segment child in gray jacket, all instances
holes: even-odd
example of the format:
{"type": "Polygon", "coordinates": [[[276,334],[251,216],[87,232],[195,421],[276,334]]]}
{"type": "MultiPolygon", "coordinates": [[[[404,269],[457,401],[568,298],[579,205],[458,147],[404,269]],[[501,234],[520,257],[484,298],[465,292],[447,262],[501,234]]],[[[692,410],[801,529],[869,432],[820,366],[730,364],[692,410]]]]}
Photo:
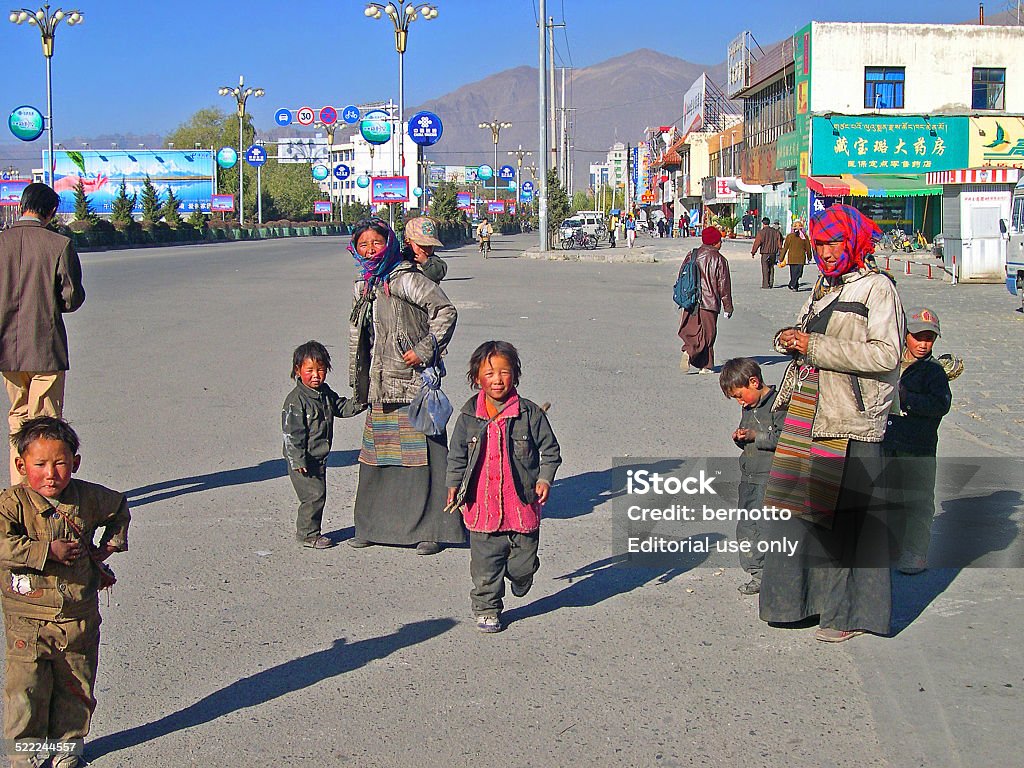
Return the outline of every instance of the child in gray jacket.
{"type": "Polygon", "coordinates": [[[282,411],[283,453],[288,463],[289,476],[300,502],[296,522],[296,537],[306,548],[325,549],[335,545],[328,537],[321,535],[322,516],[326,500],[325,469],[333,438],[333,418],[338,417],[351,417],[366,409],[366,405],[340,396],[325,383],[326,375],[331,369],[330,355],[322,343],[311,340],[294,349],[291,378],[297,379],[295,387],[285,400],[282,411]]]}

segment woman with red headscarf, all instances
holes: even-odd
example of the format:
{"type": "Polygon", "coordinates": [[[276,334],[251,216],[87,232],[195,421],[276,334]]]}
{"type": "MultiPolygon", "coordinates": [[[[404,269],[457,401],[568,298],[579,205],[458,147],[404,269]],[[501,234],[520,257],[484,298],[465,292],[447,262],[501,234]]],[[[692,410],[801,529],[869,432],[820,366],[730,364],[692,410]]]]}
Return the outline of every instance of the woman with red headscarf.
{"type": "Polygon", "coordinates": [[[760,596],[760,617],[767,622],[789,623],[819,616],[818,641],[841,642],[864,632],[889,633],[891,608],[888,529],[881,488],[881,446],[898,379],[904,336],[904,310],[891,278],[864,264],[881,233],[876,224],[851,206],[835,205],[810,219],[810,238],[821,275],[794,326],[777,332],[775,348],[793,358],[784,376],[774,407],[789,409],[772,466],[764,506],[791,509],[794,518],[777,524],[769,537],[798,543],[796,554],[767,557],[760,596]]]}

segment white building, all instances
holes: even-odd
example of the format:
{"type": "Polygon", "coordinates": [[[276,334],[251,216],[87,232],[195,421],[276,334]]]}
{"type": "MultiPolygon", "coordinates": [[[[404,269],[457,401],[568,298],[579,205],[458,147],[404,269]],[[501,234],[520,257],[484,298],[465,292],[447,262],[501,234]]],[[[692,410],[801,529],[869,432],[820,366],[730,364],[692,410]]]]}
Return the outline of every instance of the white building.
{"type": "Polygon", "coordinates": [[[348,165],[351,175],[341,182],[332,175],[326,181],[320,182],[320,188],[326,195],[345,204],[359,202],[371,206],[371,186],[360,187],[358,181],[360,177],[399,176],[409,176],[410,200],[403,205],[407,210],[419,208],[419,199],[412,194],[413,190],[421,186],[421,170],[417,160],[420,148],[406,134],[404,142],[406,161],[404,173],[400,169],[397,137],[394,133],[386,144],[374,145],[368,142],[356,131],[343,134],[339,131],[331,148],[331,169],[340,164],[348,165]]]}

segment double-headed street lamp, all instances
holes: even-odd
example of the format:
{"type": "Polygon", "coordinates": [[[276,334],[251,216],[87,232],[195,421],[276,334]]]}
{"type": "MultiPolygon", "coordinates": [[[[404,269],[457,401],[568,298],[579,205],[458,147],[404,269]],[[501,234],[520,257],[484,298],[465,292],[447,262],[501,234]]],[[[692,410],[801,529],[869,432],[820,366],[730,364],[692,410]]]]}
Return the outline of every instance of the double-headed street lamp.
{"type": "Polygon", "coordinates": [[[438,17],[438,9],[434,5],[427,3],[401,3],[397,6],[392,1],[385,5],[377,2],[368,2],[364,13],[368,18],[379,19],[385,14],[393,23],[395,34],[395,47],[399,57],[398,138],[400,176],[405,176],[404,137],[404,55],[406,49],[409,24],[419,18],[430,20],[438,17]]]}
{"type": "Polygon", "coordinates": [[[19,24],[26,23],[37,27],[41,35],[43,52],[46,64],[46,86],[47,108],[46,122],[48,135],[49,161],[49,174],[48,183],[52,185],[55,165],[53,126],[51,63],[54,47],[54,38],[57,27],[62,20],[70,26],[82,23],[84,19],[82,13],[77,10],[65,11],[59,8],[51,14],[49,4],[46,4],[35,12],[28,9],[12,10],[9,16],[10,23],[19,24]]]}
{"type": "Polygon", "coordinates": [[[507,128],[512,126],[511,122],[499,121],[496,119],[488,123],[479,123],[478,128],[483,129],[491,129],[494,149],[494,165],[493,169],[494,187],[494,200],[497,201],[497,150],[500,132],[503,128],[507,128]]]}
{"type": "Polygon", "coordinates": [[[520,143],[517,150],[507,152],[508,155],[516,157],[517,162],[516,183],[516,196],[517,204],[521,202],[522,193],[521,192],[521,174],[523,166],[523,158],[532,156],[532,152],[523,150],[520,143]]]}
{"type": "Polygon", "coordinates": [[[265,89],[246,87],[244,83],[244,76],[240,76],[238,87],[230,87],[224,86],[218,89],[218,94],[222,96],[233,96],[237,103],[237,113],[239,124],[239,147],[237,160],[239,172],[239,224],[244,225],[243,171],[244,159],[243,134],[243,122],[245,114],[245,105],[249,95],[257,98],[265,95],[265,89]]]}

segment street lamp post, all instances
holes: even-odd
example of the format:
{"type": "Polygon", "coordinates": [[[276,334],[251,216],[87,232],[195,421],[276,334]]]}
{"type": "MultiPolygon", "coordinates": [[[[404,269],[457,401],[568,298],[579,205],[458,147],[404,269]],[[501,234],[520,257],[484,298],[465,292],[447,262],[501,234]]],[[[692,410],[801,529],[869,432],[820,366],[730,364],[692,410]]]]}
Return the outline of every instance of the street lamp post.
{"type": "Polygon", "coordinates": [[[516,157],[517,162],[516,183],[516,195],[517,209],[521,202],[521,174],[523,166],[523,158],[532,156],[531,152],[522,150],[521,143],[515,151],[508,151],[507,155],[516,157]]]}
{"type": "Polygon", "coordinates": [[[46,66],[46,86],[47,108],[46,122],[48,135],[49,163],[49,174],[48,183],[52,185],[55,166],[53,124],[52,93],[51,60],[53,55],[55,30],[61,21],[65,21],[71,27],[84,21],[83,14],[77,10],[65,11],[59,8],[51,14],[49,4],[46,4],[35,12],[28,9],[12,10],[8,19],[15,24],[27,23],[36,26],[40,33],[46,66]]]}
{"type": "Polygon", "coordinates": [[[247,87],[244,83],[244,76],[240,76],[238,86],[234,87],[224,86],[218,89],[218,94],[222,96],[233,96],[236,100],[239,125],[239,148],[237,161],[239,172],[239,224],[244,226],[243,167],[244,163],[243,128],[243,122],[245,114],[245,105],[249,96],[262,97],[265,93],[264,89],[247,87]]]}
{"type": "Polygon", "coordinates": [[[407,43],[408,29],[410,23],[421,17],[427,21],[438,17],[438,9],[434,5],[427,3],[401,3],[397,6],[391,1],[385,5],[375,2],[368,2],[363,14],[369,18],[379,19],[386,14],[393,24],[395,33],[395,47],[399,57],[399,67],[398,86],[399,90],[398,141],[400,170],[398,175],[405,176],[404,136],[404,55],[407,43]]]}
{"type": "Polygon", "coordinates": [[[493,169],[494,187],[494,200],[497,201],[497,150],[500,132],[503,128],[507,128],[512,126],[511,122],[501,121],[495,119],[488,123],[479,123],[477,128],[484,129],[491,129],[494,151],[494,165],[493,169]]]}
{"type": "MultiPolygon", "coordinates": [[[[314,127],[321,128],[326,132],[328,144],[328,166],[331,172],[330,181],[328,182],[330,190],[330,185],[337,184],[338,180],[333,176],[334,166],[334,156],[333,152],[335,133],[338,126],[335,124],[328,124],[318,121],[314,123],[314,127]]],[[[331,216],[333,220],[333,195],[329,193],[329,197],[332,209],[331,216]]],[[[341,205],[343,219],[343,201],[341,205]]],[[[339,189],[339,197],[343,190],[339,189]]]]}

